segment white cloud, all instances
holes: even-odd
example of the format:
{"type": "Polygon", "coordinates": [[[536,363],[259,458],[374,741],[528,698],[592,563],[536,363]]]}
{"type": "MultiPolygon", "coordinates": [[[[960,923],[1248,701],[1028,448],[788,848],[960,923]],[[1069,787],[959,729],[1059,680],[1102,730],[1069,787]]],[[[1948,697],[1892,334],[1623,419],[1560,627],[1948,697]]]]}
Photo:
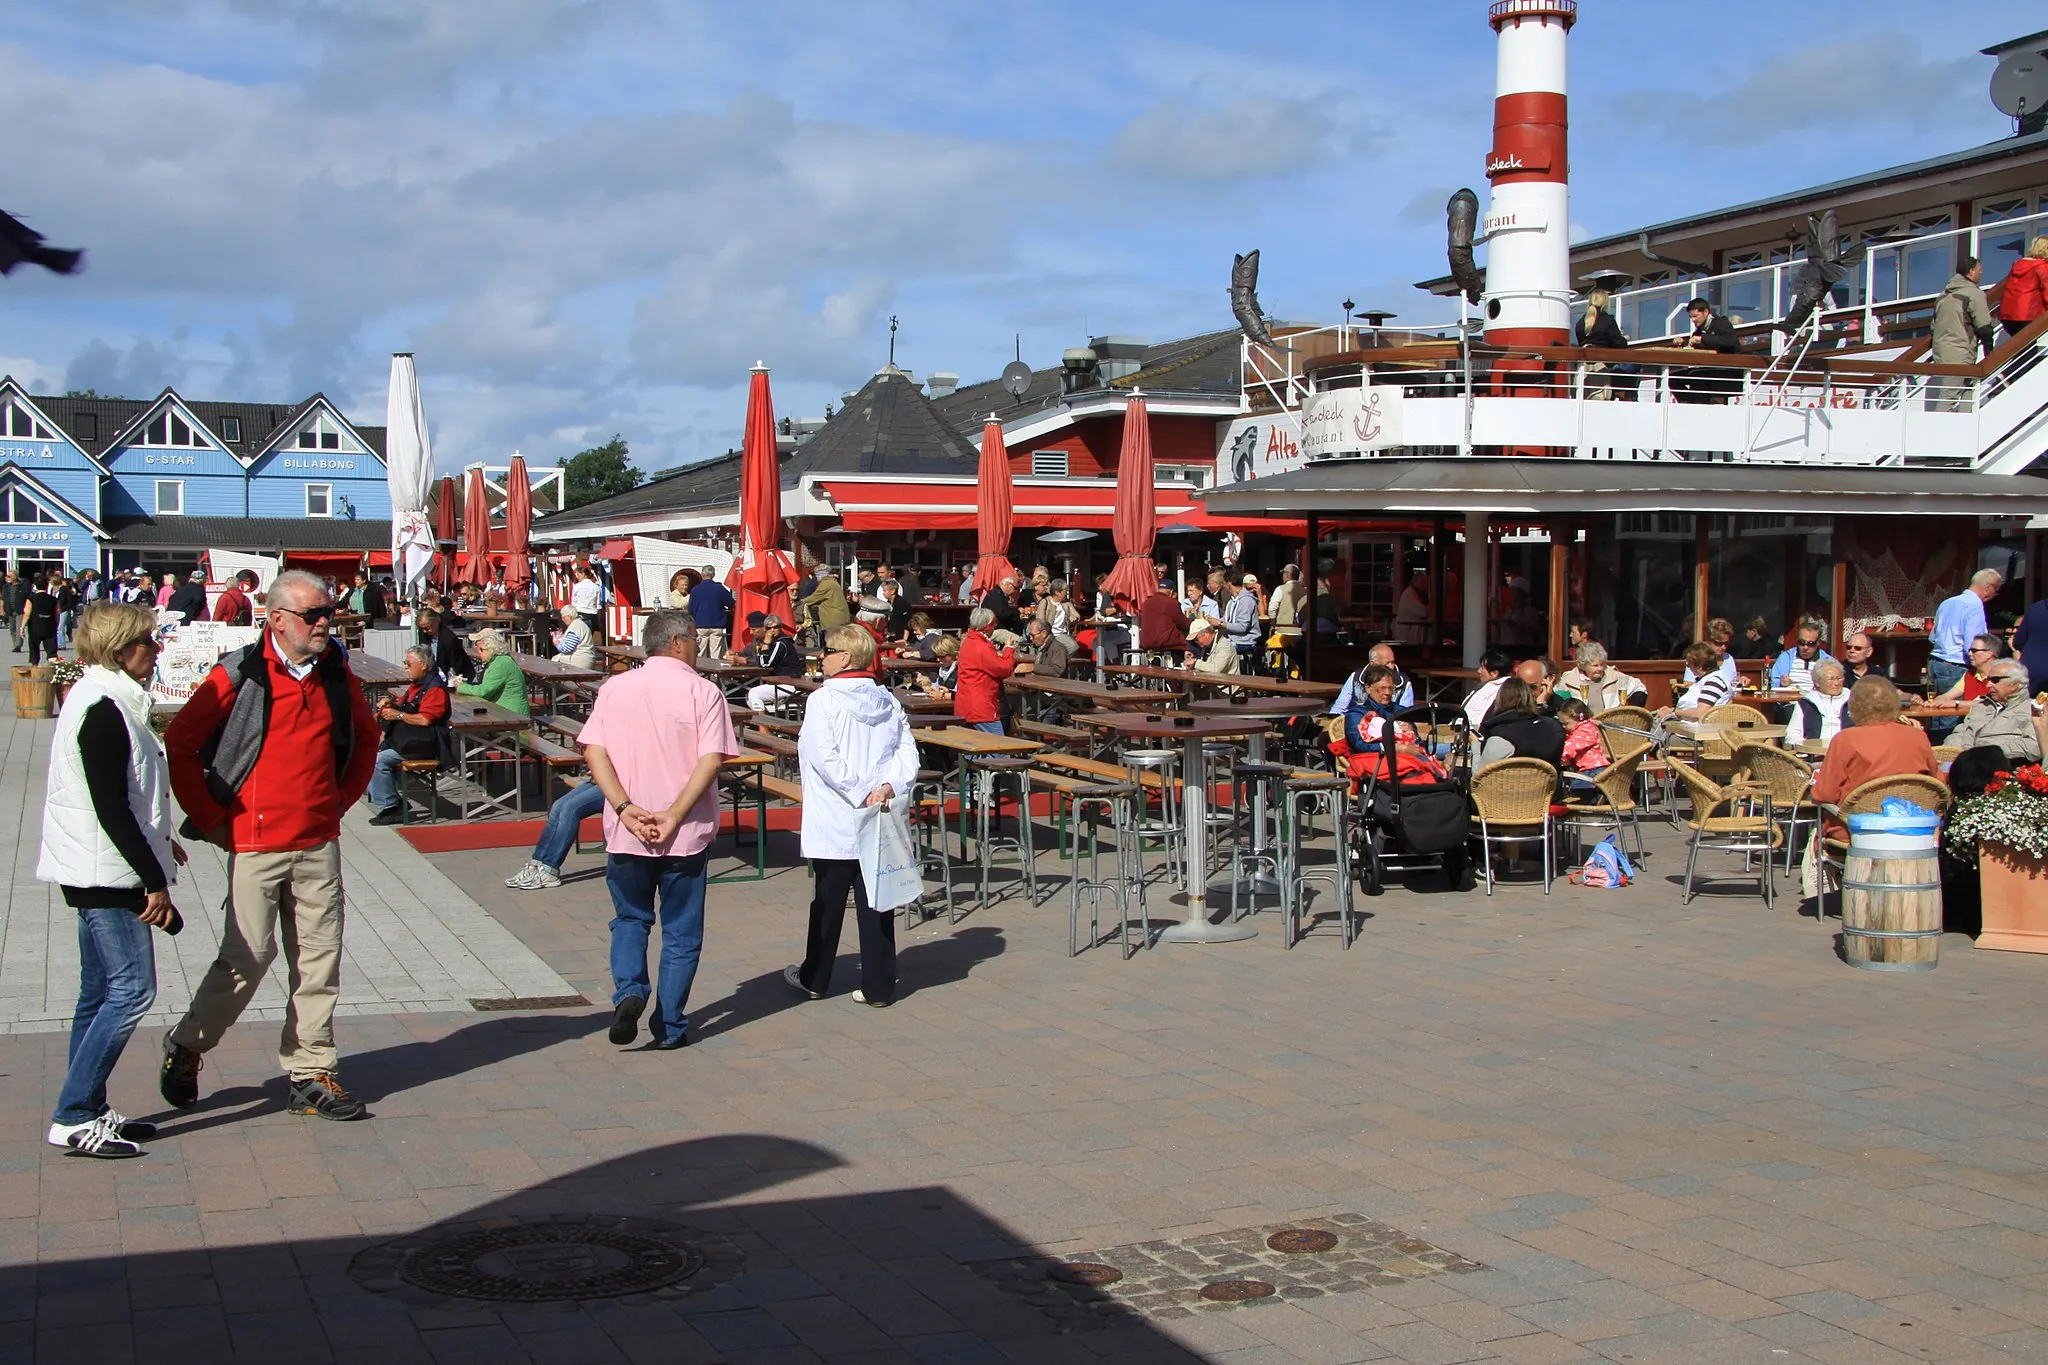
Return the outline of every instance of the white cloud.
{"type": "Polygon", "coordinates": [[[1195,181],[1220,181],[1289,174],[1315,164],[1335,130],[1329,116],[1316,104],[1302,100],[1249,96],[1218,107],[1200,108],[1175,100],[1157,105],[1134,118],[1111,138],[1103,151],[1103,163],[1113,170],[1161,178],[1195,181]]]}

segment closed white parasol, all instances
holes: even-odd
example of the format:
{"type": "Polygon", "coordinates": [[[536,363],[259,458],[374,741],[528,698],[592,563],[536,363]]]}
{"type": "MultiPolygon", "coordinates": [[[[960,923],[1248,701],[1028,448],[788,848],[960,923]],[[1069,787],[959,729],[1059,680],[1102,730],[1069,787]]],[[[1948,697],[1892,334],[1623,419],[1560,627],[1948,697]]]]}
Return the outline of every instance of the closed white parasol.
{"type": "Polygon", "coordinates": [[[429,576],[435,551],[434,536],[427,512],[433,476],[433,457],[412,354],[393,354],[387,406],[386,465],[392,508],[392,565],[398,596],[415,600],[429,576]]]}

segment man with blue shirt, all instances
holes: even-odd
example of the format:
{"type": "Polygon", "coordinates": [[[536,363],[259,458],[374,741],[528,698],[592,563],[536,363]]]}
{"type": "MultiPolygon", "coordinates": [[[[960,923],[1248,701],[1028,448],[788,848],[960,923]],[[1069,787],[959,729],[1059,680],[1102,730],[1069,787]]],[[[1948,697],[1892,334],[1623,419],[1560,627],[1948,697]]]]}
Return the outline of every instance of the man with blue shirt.
{"type": "Polygon", "coordinates": [[[700,656],[711,659],[723,658],[734,599],[733,595],[716,577],[712,566],[707,565],[702,567],[700,580],[688,593],[688,609],[697,628],[700,656]]]}
{"type": "MultiPolygon", "coordinates": [[[[1395,649],[1391,643],[1383,641],[1372,645],[1368,652],[1367,668],[1378,665],[1394,669],[1396,690],[1393,704],[1402,709],[1412,708],[1415,704],[1414,684],[1399,669],[1395,660],[1395,649]]],[[[1365,669],[1361,670],[1346,679],[1338,697],[1327,713],[1333,715],[1347,715],[1365,669]]]]}
{"type": "Polygon", "coordinates": [[[1824,625],[1811,617],[1805,617],[1797,624],[1793,646],[1781,653],[1770,666],[1768,677],[1771,689],[1805,692],[1812,686],[1812,670],[1819,662],[1837,662],[1821,647],[1824,625]]]}
{"type": "MultiPolygon", "coordinates": [[[[1965,590],[1939,604],[1931,634],[1928,679],[1930,694],[1939,696],[1957,683],[1968,667],[1970,645],[1974,637],[1988,632],[1985,604],[1997,595],[2003,584],[2002,574],[1989,568],[1976,571],[1965,590]]],[[[1943,733],[1953,725],[1936,721],[1943,733]]]]}

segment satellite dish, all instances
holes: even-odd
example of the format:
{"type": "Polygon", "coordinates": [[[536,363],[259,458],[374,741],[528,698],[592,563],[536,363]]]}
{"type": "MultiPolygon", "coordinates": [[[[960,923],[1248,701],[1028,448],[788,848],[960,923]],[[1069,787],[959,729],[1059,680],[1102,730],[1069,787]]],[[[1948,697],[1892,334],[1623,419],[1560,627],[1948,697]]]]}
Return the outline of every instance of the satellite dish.
{"type": "Polygon", "coordinates": [[[1031,367],[1019,359],[1006,365],[999,378],[1003,387],[1014,399],[1021,400],[1031,387],[1033,376],[1031,367]]]}
{"type": "Polygon", "coordinates": [[[2040,52],[2021,51],[2009,55],[2001,60],[1991,79],[1990,96],[1996,108],[2015,118],[2039,114],[2048,109],[2048,61],[2040,52]]]}

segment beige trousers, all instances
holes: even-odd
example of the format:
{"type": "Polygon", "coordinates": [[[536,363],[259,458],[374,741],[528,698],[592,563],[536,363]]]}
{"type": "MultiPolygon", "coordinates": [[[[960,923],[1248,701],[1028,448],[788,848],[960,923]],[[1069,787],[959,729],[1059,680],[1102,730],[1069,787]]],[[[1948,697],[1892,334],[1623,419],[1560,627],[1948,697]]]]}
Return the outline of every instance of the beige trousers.
{"type": "Polygon", "coordinates": [[[202,980],[183,1019],[171,1030],[170,1041],[203,1054],[216,1046],[246,1008],[283,943],[288,979],[288,999],[279,1046],[279,1064],[294,1080],[337,1069],[332,1022],[339,987],[344,913],[344,898],[338,840],[308,849],[282,852],[233,854],[229,861],[230,893],[225,931],[218,956],[202,980]]]}

